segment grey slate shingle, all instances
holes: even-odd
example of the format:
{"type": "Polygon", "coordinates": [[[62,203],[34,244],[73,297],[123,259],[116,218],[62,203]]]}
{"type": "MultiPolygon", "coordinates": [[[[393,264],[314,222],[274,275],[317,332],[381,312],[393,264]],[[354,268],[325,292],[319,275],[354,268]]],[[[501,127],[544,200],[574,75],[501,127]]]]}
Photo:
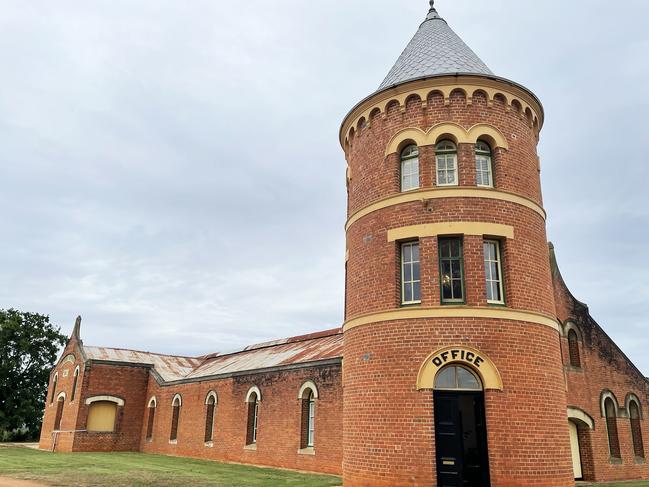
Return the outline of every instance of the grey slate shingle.
{"type": "Polygon", "coordinates": [[[437,13],[431,2],[431,8],[426,18],[413,38],[379,87],[379,91],[394,85],[420,78],[460,73],[467,74],[475,74],[493,76],[492,72],[478,56],[474,53],[437,13]]]}

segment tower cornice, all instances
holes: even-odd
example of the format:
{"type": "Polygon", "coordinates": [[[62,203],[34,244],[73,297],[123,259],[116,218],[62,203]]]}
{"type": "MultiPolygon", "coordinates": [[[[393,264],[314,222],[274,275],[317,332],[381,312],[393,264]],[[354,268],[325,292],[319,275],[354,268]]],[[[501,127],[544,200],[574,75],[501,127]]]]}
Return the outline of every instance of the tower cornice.
{"type": "Polygon", "coordinates": [[[363,99],[352,108],[344,118],[340,128],[339,135],[341,146],[345,148],[353,128],[355,131],[362,120],[369,121],[371,116],[378,109],[381,115],[385,115],[387,106],[396,101],[402,110],[405,110],[405,102],[411,95],[418,95],[425,104],[429,94],[435,91],[441,91],[448,105],[451,92],[458,89],[463,90],[470,104],[474,93],[481,90],[486,92],[490,105],[496,95],[504,96],[508,110],[513,109],[515,100],[520,106],[521,115],[525,115],[529,109],[531,116],[531,123],[536,123],[540,132],[544,121],[544,108],[538,97],[530,90],[522,85],[505,78],[490,76],[458,73],[454,75],[446,75],[422,78],[386,88],[376,92],[363,99]]]}

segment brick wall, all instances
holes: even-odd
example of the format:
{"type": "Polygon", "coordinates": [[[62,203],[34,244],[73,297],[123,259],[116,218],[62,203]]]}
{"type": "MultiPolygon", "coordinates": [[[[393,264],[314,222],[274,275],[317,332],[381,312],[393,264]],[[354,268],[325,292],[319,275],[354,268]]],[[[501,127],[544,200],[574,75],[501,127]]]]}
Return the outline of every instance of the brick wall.
{"type": "Polygon", "coordinates": [[[342,438],[342,395],[340,365],[321,366],[253,374],[204,382],[161,387],[152,377],[148,383],[147,400],[155,396],[157,401],[152,440],[146,441],[146,414],[142,426],[140,442],[142,451],[156,453],[271,466],[309,471],[340,474],[342,458],[340,446],[342,438]],[[298,399],[299,388],[308,380],[313,381],[318,389],[319,397],[316,402],[315,431],[315,454],[299,454],[301,433],[301,403],[298,399]],[[259,413],[256,450],[246,449],[247,413],[246,394],[253,385],[260,389],[262,397],[259,407],[259,413]],[[216,391],[218,399],[216,410],[212,445],[206,446],[204,441],[206,405],[205,401],[209,391],[216,391]],[[177,393],[182,397],[177,444],[170,443],[172,400],[177,393]]]}
{"type": "MultiPolygon", "coordinates": [[[[555,297],[557,305],[557,314],[563,323],[572,322],[578,328],[581,368],[570,367],[570,360],[567,333],[561,338],[563,361],[568,389],[568,405],[585,411],[595,421],[595,428],[591,431],[582,425],[583,435],[580,429],[580,437],[583,449],[592,451],[592,460],[587,459],[583,462],[587,467],[584,472],[587,479],[600,481],[613,480],[649,479],[649,466],[644,459],[637,459],[634,454],[630,421],[626,407],[625,400],[628,394],[635,394],[640,401],[643,415],[641,426],[644,445],[649,441],[649,422],[646,417],[649,410],[649,383],[595,321],[590,316],[587,306],[575,299],[566,286],[559,272],[555,261],[553,261],[555,297]],[[622,461],[610,459],[606,422],[601,411],[601,395],[605,390],[613,393],[618,402],[619,414],[617,425],[622,461]]],[[[649,454],[645,446],[645,458],[649,454]]]]}
{"type": "MultiPolygon", "coordinates": [[[[565,486],[574,485],[566,413],[567,404],[558,332],[550,327],[506,320],[463,318],[429,318],[370,324],[345,331],[343,476],[346,486],[434,485],[436,481],[435,462],[433,392],[416,390],[417,371],[430,353],[448,345],[471,345],[487,355],[501,372],[505,390],[485,392],[491,480],[493,486],[565,486]]],[[[356,220],[347,231],[346,320],[373,312],[401,309],[398,242],[388,242],[387,231],[406,226],[457,221],[495,223],[514,227],[514,239],[503,240],[503,264],[507,308],[556,316],[544,218],[524,205],[487,198],[450,197],[400,204],[372,212],[356,220]]],[[[399,193],[399,154],[385,155],[387,145],[398,132],[411,127],[425,131],[441,122],[457,124],[468,130],[478,124],[490,124],[505,136],[509,149],[495,149],[493,162],[495,190],[511,193],[542,204],[537,151],[538,133],[523,114],[496,98],[490,106],[483,94],[476,93],[470,105],[462,92],[454,90],[447,105],[440,94],[430,94],[425,108],[418,96],[410,97],[404,108],[390,103],[385,114],[377,114],[353,136],[345,153],[352,175],[348,188],[350,216],[370,204],[399,193]]],[[[486,299],[482,236],[464,235],[465,309],[489,307],[486,299]]],[[[420,238],[422,294],[421,308],[440,307],[438,237],[420,238]]],[[[476,188],[474,145],[459,143],[458,152],[459,188],[476,188]]],[[[435,148],[431,146],[420,147],[420,187],[431,191],[436,187],[435,148]]]]}

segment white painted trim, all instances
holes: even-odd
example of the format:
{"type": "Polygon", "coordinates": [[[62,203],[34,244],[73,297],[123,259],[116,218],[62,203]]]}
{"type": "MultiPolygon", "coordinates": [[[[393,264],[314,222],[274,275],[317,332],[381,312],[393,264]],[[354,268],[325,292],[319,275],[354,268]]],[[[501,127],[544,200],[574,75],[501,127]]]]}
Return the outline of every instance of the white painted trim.
{"type": "Polygon", "coordinates": [[[60,392],[57,396],[57,397],[56,401],[60,401],[62,398],[64,402],[66,398],[66,393],[64,392],[60,392]]]}
{"type": "Polygon", "coordinates": [[[149,401],[148,404],[149,409],[151,407],[153,403],[153,408],[157,408],[157,400],[156,396],[152,396],[149,401]]]}
{"type": "Polygon", "coordinates": [[[125,403],[123,399],[117,397],[105,395],[103,396],[96,396],[86,399],[85,404],[88,405],[93,404],[91,403],[103,401],[116,403],[119,406],[124,406],[125,403]]]}
{"type": "Polygon", "coordinates": [[[310,381],[306,381],[301,387],[298,394],[298,398],[299,400],[303,399],[304,394],[308,388],[309,389],[313,392],[313,395],[314,399],[318,399],[319,395],[317,387],[314,382],[310,381]]]}
{"type": "Polygon", "coordinates": [[[563,336],[567,338],[570,330],[574,330],[577,336],[578,341],[583,341],[583,337],[581,331],[577,325],[572,320],[568,320],[562,327],[563,336]]]}
{"type": "Polygon", "coordinates": [[[643,412],[642,404],[637,395],[631,392],[626,395],[625,401],[625,408],[627,413],[627,417],[631,418],[630,410],[630,406],[631,402],[635,402],[638,407],[640,418],[642,420],[644,419],[643,412]]]}
{"type": "Polygon", "coordinates": [[[74,377],[78,377],[80,372],[80,367],[81,366],[77,365],[74,371],[73,376],[74,377]]]}
{"type": "Polygon", "coordinates": [[[616,418],[620,417],[619,410],[619,403],[615,395],[609,390],[605,390],[601,392],[600,401],[600,409],[601,417],[606,418],[606,414],[605,403],[606,399],[610,398],[613,402],[615,407],[616,418]]]}
{"type": "Polygon", "coordinates": [[[568,419],[575,419],[580,421],[586,424],[591,430],[595,430],[595,423],[593,419],[587,413],[582,410],[578,408],[572,407],[568,407],[567,411],[568,419]]]}
{"type": "Polygon", "coordinates": [[[172,407],[174,407],[177,399],[179,402],[178,406],[182,407],[182,397],[180,394],[176,394],[173,398],[172,403],[172,407]]]}
{"type": "Polygon", "coordinates": [[[247,392],[245,401],[246,403],[250,403],[251,401],[250,400],[252,393],[256,393],[258,402],[261,402],[262,398],[260,390],[257,386],[252,386],[247,392]]]}
{"type": "Polygon", "coordinates": [[[214,391],[210,391],[207,395],[205,401],[206,406],[210,397],[214,397],[214,404],[217,405],[218,403],[218,397],[216,392],[214,391]]]}

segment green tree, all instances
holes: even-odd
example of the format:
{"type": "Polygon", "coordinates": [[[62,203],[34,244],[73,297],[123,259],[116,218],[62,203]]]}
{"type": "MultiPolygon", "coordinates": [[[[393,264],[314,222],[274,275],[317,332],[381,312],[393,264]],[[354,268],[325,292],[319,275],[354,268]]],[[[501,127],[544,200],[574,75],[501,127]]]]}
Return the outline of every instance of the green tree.
{"type": "Polygon", "coordinates": [[[49,373],[55,362],[61,346],[65,344],[67,340],[58,327],[50,323],[48,316],[31,313],[20,312],[14,309],[4,310],[0,309],[0,436],[19,430],[27,429],[27,438],[34,439],[39,434],[49,377],[49,373]]]}

